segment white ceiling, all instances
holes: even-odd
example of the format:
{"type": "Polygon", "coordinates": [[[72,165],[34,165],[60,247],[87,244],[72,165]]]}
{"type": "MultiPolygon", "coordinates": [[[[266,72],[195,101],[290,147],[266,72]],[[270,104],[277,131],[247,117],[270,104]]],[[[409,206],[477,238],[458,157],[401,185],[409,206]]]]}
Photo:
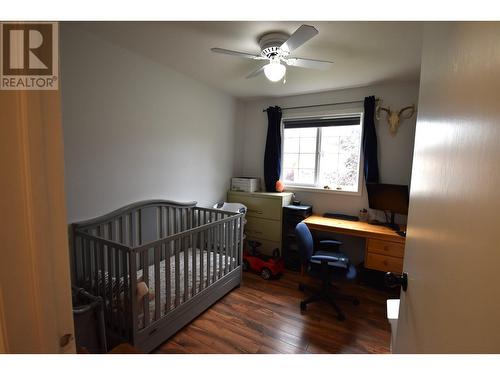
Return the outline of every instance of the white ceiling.
{"type": "Polygon", "coordinates": [[[414,22],[258,22],[124,22],[80,23],[81,27],[111,42],[140,54],[239,98],[252,98],[291,95],[363,86],[380,83],[418,80],[420,67],[422,23],[414,22]],[[252,79],[244,79],[246,75],[259,67],[262,62],[231,56],[212,53],[209,48],[217,47],[259,54],[258,36],[271,31],[282,31],[290,34],[303,23],[315,26],[320,31],[318,35],[296,50],[291,56],[334,61],[333,67],[327,71],[317,71],[299,68],[288,68],[286,84],[270,82],[262,75],[252,79]]]}

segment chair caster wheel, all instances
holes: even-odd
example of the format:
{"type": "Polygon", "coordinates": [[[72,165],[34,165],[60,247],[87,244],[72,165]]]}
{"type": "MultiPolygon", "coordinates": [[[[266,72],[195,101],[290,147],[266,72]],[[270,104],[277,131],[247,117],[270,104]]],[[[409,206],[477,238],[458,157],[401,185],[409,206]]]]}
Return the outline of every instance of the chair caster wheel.
{"type": "Polygon", "coordinates": [[[358,299],[354,299],[353,301],[353,305],[358,306],[360,303],[358,299]]]}
{"type": "Polygon", "coordinates": [[[304,289],[305,289],[303,284],[299,283],[298,288],[299,291],[304,291],[304,289]]]}
{"type": "Polygon", "coordinates": [[[302,303],[301,301],[300,306],[301,311],[305,311],[307,310],[307,306],[303,301],[302,303]]]}
{"type": "Polygon", "coordinates": [[[345,316],[342,314],[340,314],[337,316],[337,320],[341,321],[345,321],[345,316]]]}

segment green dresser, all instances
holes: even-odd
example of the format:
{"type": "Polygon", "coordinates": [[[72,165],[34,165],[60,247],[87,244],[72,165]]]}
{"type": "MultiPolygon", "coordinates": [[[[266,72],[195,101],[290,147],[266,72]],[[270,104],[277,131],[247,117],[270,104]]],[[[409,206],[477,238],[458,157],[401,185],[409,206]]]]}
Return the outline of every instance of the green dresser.
{"type": "Polygon", "coordinates": [[[255,192],[251,193],[232,191],[228,191],[228,202],[235,202],[244,204],[247,208],[245,232],[248,240],[256,240],[263,244],[259,249],[265,254],[271,255],[273,250],[277,248],[282,252],[283,207],[290,204],[292,199],[293,193],[289,192],[277,193],[255,192]]]}

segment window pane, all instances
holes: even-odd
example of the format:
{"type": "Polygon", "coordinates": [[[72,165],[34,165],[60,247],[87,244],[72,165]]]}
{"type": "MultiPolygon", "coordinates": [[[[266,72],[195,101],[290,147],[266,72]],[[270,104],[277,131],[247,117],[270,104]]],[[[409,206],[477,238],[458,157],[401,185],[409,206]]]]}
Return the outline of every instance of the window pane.
{"type": "Polygon", "coordinates": [[[284,182],[296,184],[315,185],[317,145],[317,136],[318,132],[317,128],[298,128],[296,129],[284,129],[284,135],[283,158],[283,172],[282,177],[284,182]]]}
{"type": "Polygon", "coordinates": [[[285,138],[298,138],[300,134],[300,129],[285,129],[284,134],[285,138]]]}
{"type": "Polygon", "coordinates": [[[316,138],[317,132],[317,128],[299,128],[300,133],[300,137],[311,137],[316,138]]]}
{"type": "Polygon", "coordinates": [[[357,191],[359,178],[359,166],[361,135],[361,125],[349,126],[328,127],[322,128],[319,180],[319,185],[322,186],[328,185],[331,189],[339,189],[349,191],[357,191]]]}
{"type": "Polygon", "coordinates": [[[316,158],[316,154],[301,154],[300,156],[299,163],[298,167],[302,169],[304,168],[309,169],[315,169],[316,158]]]}
{"type": "Polygon", "coordinates": [[[303,153],[315,153],[316,151],[316,137],[309,137],[305,138],[301,137],[300,140],[300,152],[303,153]]]}
{"type": "Polygon", "coordinates": [[[283,159],[283,168],[287,169],[288,168],[298,168],[299,164],[299,154],[295,153],[285,153],[283,159]]]}
{"type": "Polygon", "coordinates": [[[336,126],[317,128],[306,128],[284,129],[283,158],[283,173],[282,177],[285,183],[323,187],[327,185],[332,189],[339,189],[347,191],[357,191],[359,178],[360,151],[361,141],[361,124],[351,126],[336,126]],[[317,150],[317,134],[321,134],[321,149],[317,150]],[[316,171],[319,152],[319,172],[316,171]],[[316,182],[316,173],[319,177],[316,182]]]}
{"type": "Polygon", "coordinates": [[[297,181],[298,183],[307,184],[314,184],[315,180],[315,174],[314,169],[299,169],[298,172],[299,176],[297,181]]]}
{"type": "Polygon", "coordinates": [[[296,169],[288,168],[283,170],[283,179],[285,182],[294,183],[295,183],[298,176],[298,170],[296,169]]]}
{"type": "Polygon", "coordinates": [[[340,141],[340,137],[338,136],[325,136],[324,132],[322,132],[322,150],[325,152],[333,152],[330,150],[337,150],[339,146],[340,141]]]}
{"type": "Polygon", "coordinates": [[[284,143],[284,152],[289,153],[298,153],[299,151],[299,145],[300,143],[299,138],[285,138],[284,143]]]}

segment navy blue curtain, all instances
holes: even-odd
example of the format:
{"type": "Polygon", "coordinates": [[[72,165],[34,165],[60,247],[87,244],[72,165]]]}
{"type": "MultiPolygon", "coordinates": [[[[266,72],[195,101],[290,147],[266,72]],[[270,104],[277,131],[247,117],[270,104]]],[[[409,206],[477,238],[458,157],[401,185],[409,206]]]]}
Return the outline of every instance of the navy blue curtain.
{"type": "Polygon", "coordinates": [[[363,131],[363,142],[364,168],[365,183],[379,183],[378,155],[377,148],[377,139],[375,125],[375,111],[376,101],[374,96],[370,96],[364,98],[364,108],[363,131]]]}
{"type": "Polygon", "coordinates": [[[274,107],[270,107],[266,110],[268,118],[268,127],[266,145],[264,159],[264,173],[265,187],[267,192],[276,192],[276,182],[279,180],[281,172],[281,124],[282,112],[280,107],[276,106],[274,107]]]}

